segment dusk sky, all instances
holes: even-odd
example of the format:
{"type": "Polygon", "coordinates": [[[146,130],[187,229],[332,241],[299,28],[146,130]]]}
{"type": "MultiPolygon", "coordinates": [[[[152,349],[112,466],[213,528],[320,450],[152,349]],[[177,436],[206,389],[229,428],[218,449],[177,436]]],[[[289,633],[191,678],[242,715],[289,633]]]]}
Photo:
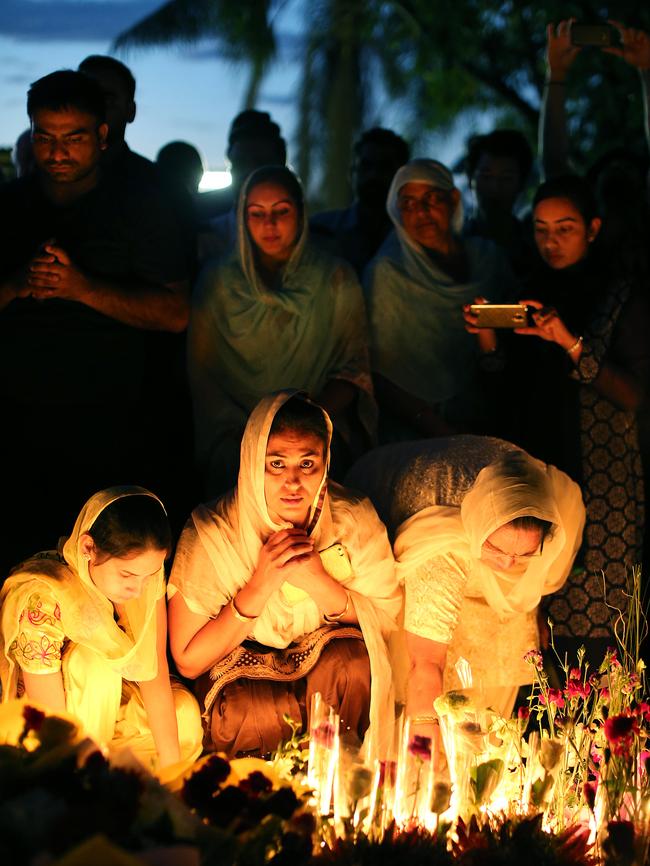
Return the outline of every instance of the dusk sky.
{"type": "MultiPolygon", "coordinates": [[[[228,128],[232,118],[240,110],[248,72],[219,57],[213,44],[204,44],[138,49],[117,56],[129,65],[137,81],[136,101],[138,108],[136,120],[127,130],[127,139],[134,150],[154,159],[160,146],[171,140],[183,139],[193,143],[202,153],[206,168],[221,170],[228,128]]],[[[24,100],[30,83],[57,68],[76,68],[81,59],[92,53],[109,53],[112,40],[122,31],[162,4],[160,0],[0,0],[0,146],[11,146],[20,132],[28,126],[24,100]]],[[[258,108],[269,111],[281,127],[288,141],[290,159],[296,118],[293,106],[300,73],[299,53],[300,45],[300,1],[287,4],[276,19],[281,39],[279,57],[263,86],[258,108]]],[[[408,118],[404,112],[385,104],[377,106],[377,120],[408,136],[408,118]]],[[[425,154],[445,160],[457,157],[462,144],[460,137],[447,135],[429,146],[437,152],[425,154]]]]}
{"type": "MultiPolygon", "coordinates": [[[[203,155],[206,167],[223,168],[223,153],[230,119],[239,111],[247,77],[246,70],[220,59],[211,44],[138,49],[116,56],[128,64],[136,79],[137,118],[127,131],[127,139],[133,149],[153,159],[163,143],[180,138],[195,144],[203,155]]],[[[76,68],[80,60],[90,53],[109,53],[111,42],[117,34],[162,4],[159,0],[0,0],[0,102],[1,118],[0,145],[8,147],[28,124],[25,107],[26,92],[31,82],[56,68],[76,68]]],[[[289,61],[285,52],[267,79],[258,108],[269,111],[285,131],[291,131],[295,120],[291,104],[300,65],[289,61]]]]}

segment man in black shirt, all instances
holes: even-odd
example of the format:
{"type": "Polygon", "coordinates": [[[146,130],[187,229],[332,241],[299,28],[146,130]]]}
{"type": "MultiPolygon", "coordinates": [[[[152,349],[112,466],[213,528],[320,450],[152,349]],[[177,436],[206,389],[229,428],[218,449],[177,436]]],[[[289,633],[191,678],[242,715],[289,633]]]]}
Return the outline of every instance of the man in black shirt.
{"type": "Polygon", "coordinates": [[[115,483],[156,482],[156,469],[151,458],[162,406],[152,404],[151,395],[165,392],[149,362],[149,335],[156,331],[183,332],[188,319],[188,291],[185,260],[173,215],[155,190],[137,189],[102,179],[101,157],[108,137],[102,90],[92,80],[78,72],[58,71],[34,83],[28,97],[36,172],[0,189],[0,402],[4,417],[0,445],[7,485],[0,521],[3,555],[11,560],[54,542],[87,496],[100,487],[115,483]]]}

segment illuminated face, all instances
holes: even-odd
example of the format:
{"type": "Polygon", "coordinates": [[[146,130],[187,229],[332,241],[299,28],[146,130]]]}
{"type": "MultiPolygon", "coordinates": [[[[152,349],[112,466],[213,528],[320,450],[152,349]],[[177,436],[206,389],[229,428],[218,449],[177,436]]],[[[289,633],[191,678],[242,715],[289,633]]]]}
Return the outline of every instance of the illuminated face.
{"type": "Polygon", "coordinates": [[[552,198],[541,201],[535,208],[533,215],[535,241],[541,257],[551,268],[560,270],[575,264],[587,256],[590,242],[594,240],[600,227],[601,221],[595,217],[588,226],[576,207],[570,200],[563,198],[552,198]]]}
{"type": "Polygon", "coordinates": [[[274,262],[284,262],[288,260],[296,243],[298,231],[298,208],[295,202],[284,187],[274,182],[264,182],[256,185],[248,191],[245,210],[246,224],[252,240],[264,257],[274,262]]]}
{"type": "Polygon", "coordinates": [[[519,193],[521,180],[519,166],[516,158],[505,156],[499,156],[488,153],[483,153],[477,163],[472,182],[478,204],[484,210],[498,210],[510,213],[519,193]]]}
{"type": "Polygon", "coordinates": [[[488,536],[481,548],[481,561],[501,571],[508,571],[525,564],[533,557],[540,554],[542,539],[542,531],[540,527],[525,529],[509,523],[500,527],[488,536]]]}
{"type": "Polygon", "coordinates": [[[97,125],[97,118],[90,114],[71,107],[58,111],[43,109],[36,110],[32,118],[32,141],[34,161],[38,169],[45,173],[50,181],[59,184],[73,183],[86,179],[96,171],[102,151],[105,147],[107,128],[106,124],[97,125]]]}
{"type": "Polygon", "coordinates": [[[438,189],[429,184],[420,182],[409,182],[401,187],[398,194],[397,205],[400,212],[403,227],[412,239],[424,247],[436,251],[446,253],[451,240],[451,222],[459,197],[459,192],[455,189],[448,191],[438,189]]]}
{"type": "Polygon", "coordinates": [[[81,536],[81,551],[89,556],[89,574],[92,581],[99,591],[115,604],[121,604],[141,596],[147,581],[154,578],[163,566],[168,552],[149,547],[137,550],[124,557],[108,556],[96,548],[89,534],[81,536]]]}
{"type": "Polygon", "coordinates": [[[288,522],[297,527],[305,527],[310,508],[318,492],[325,468],[325,449],[322,441],[316,434],[288,430],[269,436],[265,459],[264,494],[269,515],[276,522],[288,522]]]}

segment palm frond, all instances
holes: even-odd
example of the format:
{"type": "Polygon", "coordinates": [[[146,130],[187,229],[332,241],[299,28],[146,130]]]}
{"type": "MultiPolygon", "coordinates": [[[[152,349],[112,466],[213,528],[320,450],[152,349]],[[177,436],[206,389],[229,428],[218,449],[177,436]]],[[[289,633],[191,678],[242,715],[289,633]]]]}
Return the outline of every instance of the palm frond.
{"type": "Polygon", "coordinates": [[[118,35],[113,44],[113,50],[120,51],[135,47],[145,47],[182,42],[192,43],[208,37],[217,41],[232,59],[251,61],[264,67],[273,57],[276,47],[274,34],[270,22],[272,0],[248,0],[244,3],[236,3],[231,0],[169,0],[165,4],[127,30],[118,35]]]}

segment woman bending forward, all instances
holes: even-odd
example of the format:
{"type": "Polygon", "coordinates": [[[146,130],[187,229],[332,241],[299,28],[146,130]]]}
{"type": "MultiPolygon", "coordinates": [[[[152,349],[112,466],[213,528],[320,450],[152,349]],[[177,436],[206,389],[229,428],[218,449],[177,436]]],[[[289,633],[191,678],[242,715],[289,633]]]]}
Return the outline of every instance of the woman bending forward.
{"type": "Polygon", "coordinates": [[[152,770],[184,760],[194,760],[201,751],[200,713],[192,695],[178,684],[170,684],[166,652],[167,639],[164,564],[171,547],[171,535],[164,507],[158,498],[140,487],[116,487],[97,493],[83,506],[70,536],[58,551],[43,552],[19,565],[5,583],[0,594],[1,615],[0,662],[4,702],[22,694],[54,711],[67,711],[79,719],[87,733],[100,743],[118,749],[129,748],[143,764],[152,770]]]}

